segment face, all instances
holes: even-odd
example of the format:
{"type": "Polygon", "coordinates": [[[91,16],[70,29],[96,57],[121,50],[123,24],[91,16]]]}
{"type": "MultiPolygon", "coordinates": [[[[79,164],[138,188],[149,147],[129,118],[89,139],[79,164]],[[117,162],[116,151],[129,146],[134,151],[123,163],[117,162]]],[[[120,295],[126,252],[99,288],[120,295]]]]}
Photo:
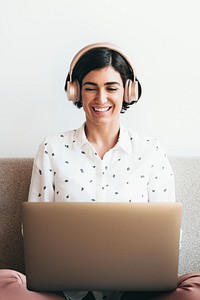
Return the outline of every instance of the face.
{"type": "Polygon", "coordinates": [[[113,67],[109,66],[98,70],[94,70],[90,72],[83,78],[82,85],[81,93],[83,108],[85,112],[86,118],[86,125],[88,126],[97,125],[95,126],[115,125],[119,124],[120,113],[122,106],[124,92],[123,83],[120,75],[113,67]]]}

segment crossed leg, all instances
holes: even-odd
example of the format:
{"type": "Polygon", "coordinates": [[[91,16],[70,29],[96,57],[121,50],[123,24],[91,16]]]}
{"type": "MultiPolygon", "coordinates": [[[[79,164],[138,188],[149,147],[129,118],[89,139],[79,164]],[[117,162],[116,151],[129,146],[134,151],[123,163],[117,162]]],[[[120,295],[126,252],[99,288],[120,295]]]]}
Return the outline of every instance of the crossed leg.
{"type": "Polygon", "coordinates": [[[166,293],[154,292],[125,292],[122,296],[121,300],[199,300],[200,298],[200,273],[189,273],[178,278],[178,282],[176,291],[166,293]]]}

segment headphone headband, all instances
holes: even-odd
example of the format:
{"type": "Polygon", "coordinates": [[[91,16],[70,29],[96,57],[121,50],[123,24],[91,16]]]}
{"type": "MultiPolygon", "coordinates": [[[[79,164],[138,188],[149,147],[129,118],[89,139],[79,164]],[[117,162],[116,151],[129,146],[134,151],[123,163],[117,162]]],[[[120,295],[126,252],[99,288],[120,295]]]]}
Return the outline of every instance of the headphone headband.
{"type": "Polygon", "coordinates": [[[118,46],[108,42],[98,42],[100,43],[96,43],[90,44],[86,46],[79,50],[77,54],[74,57],[70,65],[70,72],[69,70],[70,81],[72,80],[72,76],[73,70],[76,64],[84,54],[90,50],[95,48],[99,48],[104,47],[117,52],[125,58],[129,65],[133,73],[134,78],[135,77],[134,73],[133,64],[130,58],[126,55],[124,53],[123,49],[119,47],[118,46]]]}

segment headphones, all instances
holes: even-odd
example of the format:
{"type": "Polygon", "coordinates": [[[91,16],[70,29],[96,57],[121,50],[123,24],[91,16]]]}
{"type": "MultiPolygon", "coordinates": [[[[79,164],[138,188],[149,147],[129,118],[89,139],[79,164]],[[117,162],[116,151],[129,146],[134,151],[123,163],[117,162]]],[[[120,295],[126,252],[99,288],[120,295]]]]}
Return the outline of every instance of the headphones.
{"type": "Polygon", "coordinates": [[[113,44],[107,42],[103,43],[94,43],[86,46],[79,51],[75,56],[72,61],[70,66],[70,70],[68,75],[67,80],[65,87],[65,91],[67,92],[67,97],[69,101],[79,102],[80,98],[80,85],[78,81],[79,80],[72,80],[72,76],[74,68],[77,63],[85,53],[92,49],[97,48],[104,47],[113,50],[117,52],[128,62],[129,66],[130,67],[133,74],[133,80],[129,79],[126,81],[124,89],[124,99],[123,99],[126,103],[137,102],[140,96],[139,94],[138,81],[135,76],[133,68],[133,65],[129,57],[123,53],[123,50],[122,50],[117,46],[113,44]]]}

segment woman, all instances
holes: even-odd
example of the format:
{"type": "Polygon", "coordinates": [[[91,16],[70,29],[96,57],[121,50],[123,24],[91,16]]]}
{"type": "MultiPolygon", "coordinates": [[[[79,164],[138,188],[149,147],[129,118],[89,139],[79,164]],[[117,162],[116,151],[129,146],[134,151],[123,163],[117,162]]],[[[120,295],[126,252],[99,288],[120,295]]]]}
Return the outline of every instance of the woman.
{"type": "MultiPolygon", "coordinates": [[[[59,134],[46,138],[40,146],[35,159],[29,195],[29,201],[78,201],[95,201],[158,202],[175,201],[174,184],[174,177],[167,156],[157,140],[124,128],[120,121],[120,113],[124,112],[141,97],[141,86],[135,75],[131,60],[117,46],[107,43],[98,43],[87,46],[79,51],[72,61],[65,88],[68,94],[68,99],[73,101],[78,108],[83,107],[86,119],[84,124],[78,129],[59,134]]],[[[93,299],[125,300],[132,299],[158,299],[162,300],[187,299],[197,300],[200,296],[200,274],[189,274],[179,278],[177,290],[169,293],[147,293],[125,292],[127,293],[97,291],[91,292],[62,292],[58,294],[38,293],[27,291],[25,283],[25,276],[10,270],[6,270],[0,274],[4,283],[1,288],[3,299],[33,299],[37,300],[54,299],[88,300],[93,299]]]]}

